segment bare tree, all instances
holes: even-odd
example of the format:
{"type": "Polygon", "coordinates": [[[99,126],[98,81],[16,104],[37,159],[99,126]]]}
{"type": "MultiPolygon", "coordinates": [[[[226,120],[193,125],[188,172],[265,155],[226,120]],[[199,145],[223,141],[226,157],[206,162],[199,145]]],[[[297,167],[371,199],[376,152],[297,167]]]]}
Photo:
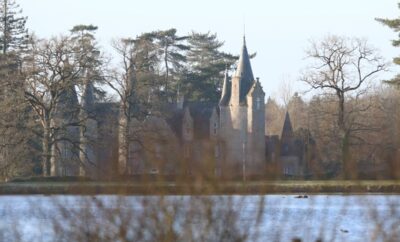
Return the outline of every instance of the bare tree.
{"type": "Polygon", "coordinates": [[[377,50],[371,48],[365,40],[357,39],[350,39],[345,37],[335,36],[330,36],[319,42],[313,42],[307,53],[308,58],[312,60],[312,65],[308,69],[301,79],[313,89],[320,89],[332,94],[336,97],[337,103],[337,114],[336,114],[338,130],[338,140],[341,144],[341,159],[343,162],[344,171],[346,171],[346,155],[348,152],[350,135],[352,130],[351,123],[351,119],[346,109],[346,98],[361,96],[365,91],[364,86],[374,80],[377,73],[384,71],[386,68],[386,64],[381,56],[377,55],[377,50]]]}
{"type": "Polygon", "coordinates": [[[302,97],[301,96],[298,92],[295,92],[293,96],[291,97],[287,106],[287,109],[290,115],[291,120],[293,127],[294,130],[297,130],[301,128],[305,128],[307,129],[309,128],[308,121],[308,110],[307,103],[303,101],[302,97]]]}
{"type": "Polygon", "coordinates": [[[279,105],[274,98],[269,97],[265,105],[265,115],[266,123],[265,125],[266,135],[272,136],[273,135],[280,135],[282,130],[282,126],[284,122],[285,114],[285,108],[279,105]]]}
{"type": "MultiPolygon", "coordinates": [[[[42,161],[43,175],[57,175],[55,160],[52,157],[52,150],[56,149],[56,143],[62,140],[71,143],[74,147],[79,147],[79,141],[69,140],[67,136],[62,137],[58,134],[68,132],[66,129],[73,126],[78,127],[80,123],[79,119],[66,119],[61,123],[56,121],[58,117],[57,110],[61,109],[61,100],[74,92],[76,82],[85,66],[85,53],[80,54],[75,52],[69,37],[62,36],[58,38],[53,38],[49,40],[35,41],[32,42],[32,48],[31,61],[25,65],[26,77],[25,97],[29,104],[36,114],[38,120],[42,127],[42,131],[39,135],[42,140],[42,161]]],[[[73,113],[77,113],[79,110],[69,110],[73,113]]]]}
{"type": "Polygon", "coordinates": [[[289,103],[294,93],[293,84],[294,86],[293,80],[286,77],[284,77],[281,81],[279,87],[279,92],[281,100],[286,108],[288,108],[289,103]]]}
{"type": "Polygon", "coordinates": [[[130,143],[129,125],[133,116],[133,108],[135,96],[134,89],[136,79],[135,66],[135,43],[133,39],[121,39],[114,42],[113,46],[121,58],[121,66],[119,69],[113,70],[110,78],[107,82],[110,87],[117,93],[120,100],[119,134],[118,137],[118,173],[122,175],[126,174],[129,157],[129,141],[130,143]]]}

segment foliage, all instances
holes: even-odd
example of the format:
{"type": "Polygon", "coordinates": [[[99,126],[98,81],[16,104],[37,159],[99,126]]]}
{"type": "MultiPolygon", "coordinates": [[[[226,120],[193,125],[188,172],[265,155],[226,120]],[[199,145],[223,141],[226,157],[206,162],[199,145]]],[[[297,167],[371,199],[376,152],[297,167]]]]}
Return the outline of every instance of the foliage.
{"type": "MultiPolygon", "coordinates": [[[[392,41],[392,45],[395,47],[399,47],[400,45],[400,18],[391,19],[383,18],[376,18],[375,20],[379,22],[393,30],[394,32],[398,34],[398,38],[393,40],[392,41]]],[[[392,80],[389,80],[385,81],[386,83],[399,87],[400,85],[400,75],[396,75],[392,80]]],[[[397,65],[400,65],[400,57],[397,57],[393,58],[393,63],[397,65]]],[[[400,10],[400,3],[398,3],[398,7],[400,10]]]]}
{"type": "Polygon", "coordinates": [[[28,17],[19,16],[22,12],[19,5],[13,0],[0,0],[0,34],[0,48],[3,54],[4,54],[10,51],[16,51],[21,50],[26,48],[28,43],[28,32],[25,26],[28,17]]]}
{"type": "Polygon", "coordinates": [[[188,40],[190,49],[187,54],[188,64],[188,69],[185,74],[185,77],[180,87],[189,100],[194,101],[200,101],[200,100],[217,102],[220,98],[225,69],[228,68],[230,69],[238,57],[225,53],[220,50],[224,43],[218,40],[216,34],[192,32],[188,40]]]}
{"type": "Polygon", "coordinates": [[[153,34],[157,44],[159,53],[159,58],[163,60],[164,68],[164,73],[165,82],[163,88],[164,93],[168,98],[170,95],[170,86],[176,86],[176,82],[183,68],[186,61],[186,57],[185,52],[190,49],[184,42],[189,36],[180,36],[176,35],[177,31],[176,29],[170,29],[165,31],[159,31],[153,32],[153,34]]]}
{"type": "Polygon", "coordinates": [[[32,113],[29,109],[27,104],[24,99],[23,81],[23,77],[20,73],[19,66],[15,56],[16,55],[6,54],[0,56],[0,132],[1,136],[0,141],[0,180],[6,180],[12,177],[30,174],[36,160],[36,154],[34,148],[35,141],[33,132],[36,126],[32,119],[32,113]]]}

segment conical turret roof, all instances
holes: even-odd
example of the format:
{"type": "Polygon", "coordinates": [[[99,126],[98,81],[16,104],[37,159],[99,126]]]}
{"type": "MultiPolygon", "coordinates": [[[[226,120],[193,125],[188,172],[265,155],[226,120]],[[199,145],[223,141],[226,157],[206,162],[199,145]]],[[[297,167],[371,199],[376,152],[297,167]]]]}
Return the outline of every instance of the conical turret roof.
{"type": "Polygon", "coordinates": [[[284,139],[293,137],[293,130],[290,118],[289,112],[287,110],[284,123],[282,131],[281,139],[284,139]]]}
{"type": "Polygon", "coordinates": [[[224,79],[223,86],[220,103],[218,103],[222,106],[225,106],[229,104],[229,102],[231,94],[231,83],[229,79],[228,71],[228,67],[227,67],[225,73],[225,75],[224,79]]]}
{"type": "Polygon", "coordinates": [[[62,117],[67,120],[71,120],[75,118],[79,108],[77,93],[75,89],[75,85],[71,84],[64,88],[64,90],[59,94],[59,98],[56,104],[56,106],[55,110],[57,114],[61,117],[62,117]]]}
{"type": "Polygon", "coordinates": [[[87,81],[84,86],[83,94],[82,98],[82,102],[81,104],[83,109],[88,113],[89,113],[93,112],[94,108],[95,98],[94,91],[94,87],[92,81],[87,81]]]}
{"type": "Polygon", "coordinates": [[[233,78],[239,78],[240,82],[240,103],[241,103],[245,102],[247,93],[248,93],[253,84],[255,79],[254,78],[249,56],[246,44],[246,40],[244,36],[243,41],[243,45],[240,57],[238,63],[237,68],[234,74],[233,78]]]}

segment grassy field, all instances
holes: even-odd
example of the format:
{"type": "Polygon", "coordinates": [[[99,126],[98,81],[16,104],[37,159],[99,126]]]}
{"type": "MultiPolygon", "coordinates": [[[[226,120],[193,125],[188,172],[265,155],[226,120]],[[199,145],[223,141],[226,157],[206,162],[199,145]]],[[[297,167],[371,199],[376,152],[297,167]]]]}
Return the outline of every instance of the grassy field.
{"type": "Polygon", "coordinates": [[[0,195],[46,194],[48,195],[55,194],[90,194],[110,194],[133,195],[207,195],[218,194],[222,195],[239,194],[270,194],[293,193],[348,193],[352,194],[357,193],[385,193],[400,194],[400,181],[341,181],[261,181],[239,182],[189,183],[161,182],[149,182],[145,183],[131,182],[130,183],[124,182],[26,182],[4,183],[0,183],[0,195]]]}

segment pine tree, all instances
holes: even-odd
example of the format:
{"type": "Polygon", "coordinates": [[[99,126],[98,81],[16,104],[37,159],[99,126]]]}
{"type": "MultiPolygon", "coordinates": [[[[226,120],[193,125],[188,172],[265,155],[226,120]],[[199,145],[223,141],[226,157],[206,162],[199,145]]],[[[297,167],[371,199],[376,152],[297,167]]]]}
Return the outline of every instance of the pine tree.
{"type": "Polygon", "coordinates": [[[150,33],[145,33],[137,37],[133,41],[134,61],[136,77],[135,87],[135,102],[133,114],[136,118],[141,119],[145,117],[152,110],[157,109],[161,103],[165,103],[165,77],[160,69],[163,65],[162,57],[160,54],[160,47],[156,40],[155,32],[150,33]]]}
{"type": "Polygon", "coordinates": [[[159,52],[163,61],[164,71],[164,91],[167,97],[171,94],[170,90],[172,85],[175,84],[176,80],[184,66],[186,59],[185,51],[189,51],[189,47],[184,42],[189,36],[177,36],[177,29],[170,29],[165,31],[158,31],[153,33],[156,40],[159,48],[159,52]]]}
{"type": "Polygon", "coordinates": [[[226,67],[231,67],[237,58],[220,50],[224,43],[218,40],[216,34],[206,33],[201,33],[193,32],[188,40],[190,49],[187,55],[189,69],[182,87],[183,90],[186,94],[188,99],[195,101],[203,100],[216,102],[219,100],[221,92],[221,85],[226,67]]]}
{"type": "Polygon", "coordinates": [[[0,0],[0,21],[1,19],[0,28],[0,47],[3,54],[5,54],[11,51],[20,50],[26,48],[28,41],[28,32],[25,26],[28,17],[20,16],[22,11],[19,5],[13,0],[0,0]]]}
{"type": "MultiPolygon", "coordinates": [[[[376,18],[376,22],[377,21],[390,28],[395,32],[398,34],[398,39],[392,40],[392,45],[395,47],[400,47],[400,17],[398,18],[393,19],[381,18],[376,18]]],[[[395,85],[398,87],[400,87],[400,74],[396,76],[391,80],[385,81],[390,84],[395,85]]],[[[394,64],[399,65],[400,65],[400,57],[394,57],[393,60],[394,64]]],[[[398,3],[398,7],[400,10],[400,3],[398,3]]]]}
{"type": "MultiPolygon", "coordinates": [[[[97,42],[95,35],[98,28],[97,26],[89,25],[76,25],[70,30],[71,36],[71,40],[73,43],[75,53],[75,58],[79,58],[76,61],[81,63],[81,67],[83,68],[82,76],[78,82],[78,86],[81,88],[87,84],[87,82],[103,82],[104,78],[103,68],[104,60],[97,42]]],[[[96,95],[96,98],[103,99],[106,94],[97,88],[93,88],[96,95]]]]}
{"type": "Polygon", "coordinates": [[[34,125],[30,120],[31,113],[24,99],[24,84],[22,67],[23,54],[21,51],[27,47],[28,39],[27,31],[25,25],[27,18],[19,16],[22,12],[18,4],[13,0],[0,0],[0,53],[2,53],[0,60],[0,117],[0,131],[1,135],[0,142],[0,178],[7,179],[14,176],[30,174],[34,159],[33,151],[32,147],[34,142],[31,142],[32,135],[31,131],[34,125]]]}

